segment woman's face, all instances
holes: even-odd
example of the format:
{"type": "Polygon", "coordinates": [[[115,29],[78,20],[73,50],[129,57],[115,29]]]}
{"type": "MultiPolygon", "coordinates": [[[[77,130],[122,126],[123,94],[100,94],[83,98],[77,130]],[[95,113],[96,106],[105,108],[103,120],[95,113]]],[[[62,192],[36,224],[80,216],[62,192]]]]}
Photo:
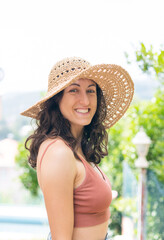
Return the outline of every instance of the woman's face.
{"type": "Polygon", "coordinates": [[[70,85],[64,90],[62,98],[59,103],[59,107],[62,114],[70,123],[71,125],[71,130],[73,134],[77,136],[80,133],[84,126],[90,124],[91,121],[96,111],[97,107],[97,95],[96,84],[94,81],[87,79],[80,79],[70,85]]]}

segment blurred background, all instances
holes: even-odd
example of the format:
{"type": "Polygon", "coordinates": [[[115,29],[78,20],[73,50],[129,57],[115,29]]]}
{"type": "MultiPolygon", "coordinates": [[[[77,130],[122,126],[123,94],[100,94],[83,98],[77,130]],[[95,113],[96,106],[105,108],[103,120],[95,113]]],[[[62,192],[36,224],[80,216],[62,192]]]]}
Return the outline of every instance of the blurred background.
{"type": "Polygon", "coordinates": [[[164,5],[163,0],[82,0],[62,0],[58,1],[54,0],[22,0],[0,0],[0,7],[0,240],[20,239],[25,240],[46,240],[49,230],[43,197],[37,183],[36,172],[27,165],[27,152],[24,148],[24,142],[26,138],[35,127],[35,123],[26,117],[20,116],[20,112],[32,105],[46,92],[48,75],[53,65],[62,58],[74,56],[84,58],[93,64],[110,63],[120,65],[130,73],[135,85],[135,94],[133,102],[125,117],[109,130],[109,156],[103,160],[101,166],[108,176],[118,195],[111,205],[111,222],[109,226],[111,237],[117,239],[136,240],[134,239],[164,240],[163,226],[164,198],[164,91],[164,41],[163,24],[164,20],[163,9],[164,5]],[[132,141],[141,128],[151,140],[146,156],[148,167],[137,167],[136,163],[138,156],[136,144],[132,141]],[[139,205],[141,198],[144,203],[142,207],[139,205]],[[143,226],[142,230],[139,226],[140,220],[143,226]],[[145,188],[142,195],[141,186],[145,188]],[[143,184],[141,177],[145,179],[143,184]]]}

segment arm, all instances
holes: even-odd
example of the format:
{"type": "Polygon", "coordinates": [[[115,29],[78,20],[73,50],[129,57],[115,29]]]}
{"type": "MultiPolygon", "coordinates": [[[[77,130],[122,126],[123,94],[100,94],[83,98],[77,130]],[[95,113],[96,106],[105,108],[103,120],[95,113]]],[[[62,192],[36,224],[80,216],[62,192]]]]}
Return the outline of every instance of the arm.
{"type": "Polygon", "coordinates": [[[73,195],[74,181],[76,174],[76,167],[75,162],[72,151],[61,141],[57,141],[48,149],[43,159],[40,171],[40,180],[45,202],[51,232],[52,240],[71,240],[72,238],[74,223],[73,195]]]}

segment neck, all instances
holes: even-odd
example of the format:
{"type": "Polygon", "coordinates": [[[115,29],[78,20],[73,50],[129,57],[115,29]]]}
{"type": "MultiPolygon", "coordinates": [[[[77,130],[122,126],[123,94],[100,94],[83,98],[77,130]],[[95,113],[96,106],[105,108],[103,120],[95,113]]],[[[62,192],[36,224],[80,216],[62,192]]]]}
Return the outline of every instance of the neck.
{"type": "Polygon", "coordinates": [[[78,138],[81,143],[81,140],[83,132],[83,128],[75,128],[71,127],[71,131],[73,136],[77,139],[78,138]]]}

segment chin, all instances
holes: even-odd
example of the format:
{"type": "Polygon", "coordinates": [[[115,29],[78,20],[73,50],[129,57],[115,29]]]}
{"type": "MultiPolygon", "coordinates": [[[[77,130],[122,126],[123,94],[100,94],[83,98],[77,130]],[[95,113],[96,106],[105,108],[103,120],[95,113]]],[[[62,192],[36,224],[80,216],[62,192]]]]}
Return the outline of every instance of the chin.
{"type": "Polygon", "coordinates": [[[86,126],[90,124],[92,122],[90,121],[86,122],[82,125],[85,126],[86,126]]]}
{"type": "Polygon", "coordinates": [[[92,121],[87,121],[80,123],[76,123],[76,125],[78,125],[82,127],[89,125],[91,122],[92,121]]]}

